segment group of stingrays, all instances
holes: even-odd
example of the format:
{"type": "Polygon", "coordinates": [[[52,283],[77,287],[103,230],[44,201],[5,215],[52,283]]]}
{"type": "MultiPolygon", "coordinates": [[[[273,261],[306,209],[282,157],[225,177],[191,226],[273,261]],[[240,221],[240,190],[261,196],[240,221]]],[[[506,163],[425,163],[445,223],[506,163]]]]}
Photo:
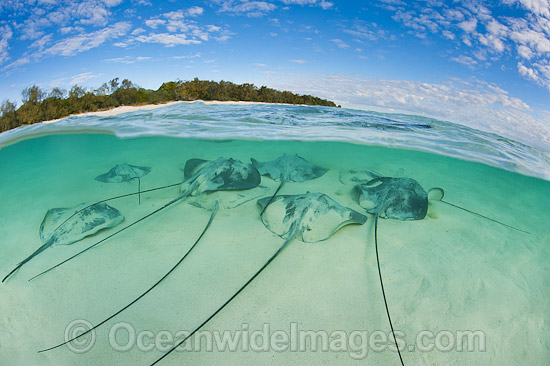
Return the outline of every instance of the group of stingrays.
{"type": "MultiPolygon", "coordinates": [[[[315,192],[293,195],[278,195],[286,182],[305,182],[322,176],[329,170],[312,164],[298,155],[285,154],[268,162],[259,162],[254,159],[247,163],[230,158],[219,158],[215,160],[190,159],[183,165],[184,181],[178,183],[141,191],[141,178],[151,172],[151,168],[119,163],[106,173],[95,177],[99,182],[118,183],[138,179],[138,191],[106,199],[93,203],[84,203],[72,208],[54,208],[47,212],[40,227],[40,237],[43,244],[34,252],[18,264],[1,282],[6,282],[17,270],[47,248],[56,245],[72,244],[100,231],[118,226],[125,220],[121,212],[105,202],[137,194],[140,202],[142,193],[173,187],[180,186],[180,194],[159,208],[109,235],[72,256],[31,278],[30,280],[49,272],[127,229],[178,202],[204,196],[215,196],[215,203],[209,207],[212,211],[208,223],[194,243],[169,271],[142,293],[124,307],[83,333],[62,343],[39,351],[44,352],[58,348],[89,333],[127,309],[149,293],[174,271],[191,253],[209,228],[222,201],[227,209],[247,202],[251,199],[235,203],[217,192],[250,190],[260,186],[262,175],[280,182],[273,195],[258,199],[261,220],[265,227],[284,240],[282,244],[266,262],[228,299],[213,313],[177,344],[151,364],[155,365],[185,342],[220,312],[252,282],[295,239],[308,243],[313,243],[328,239],[339,229],[349,224],[364,224],[367,220],[367,215],[340,204],[324,193],[315,192]]],[[[443,200],[444,192],[442,188],[432,188],[427,193],[416,180],[411,178],[383,176],[374,172],[352,170],[340,174],[340,182],[353,185],[354,197],[365,212],[374,216],[374,240],[379,278],[388,320],[393,334],[394,329],[384,288],[379,256],[377,235],[378,217],[403,221],[424,219],[427,214],[429,201],[439,201],[518,231],[527,232],[443,200]]],[[[394,337],[401,365],[405,365],[395,337],[394,337]]],[[[200,206],[200,200],[193,203],[200,206]]]]}

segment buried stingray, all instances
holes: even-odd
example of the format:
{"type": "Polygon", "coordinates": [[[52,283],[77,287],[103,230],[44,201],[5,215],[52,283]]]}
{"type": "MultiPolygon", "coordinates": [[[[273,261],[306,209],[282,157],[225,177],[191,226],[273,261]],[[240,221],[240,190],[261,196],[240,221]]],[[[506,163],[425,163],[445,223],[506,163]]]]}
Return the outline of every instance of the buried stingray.
{"type": "Polygon", "coordinates": [[[329,170],[324,168],[313,165],[303,158],[296,154],[290,155],[285,153],[278,158],[267,162],[259,162],[251,157],[252,165],[257,168],[261,175],[268,176],[274,180],[280,180],[280,184],[275,192],[264,206],[260,216],[261,216],[274,198],[287,181],[302,182],[320,177],[329,170]]]}
{"type": "Polygon", "coordinates": [[[118,183],[127,182],[137,178],[138,182],[138,201],[140,205],[141,199],[141,177],[142,177],[150,173],[151,169],[150,167],[146,167],[136,166],[124,163],[122,164],[117,164],[106,173],[100,175],[95,178],[96,181],[107,183],[118,183]]]}
{"type": "Polygon", "coordinates": [[[92,205],[85,203],[72,208],[56,208],[48,210],[40,226],[40,237],[43,244],[29,256],[18,264],[10,273],[3,278],[2,282],[4,282],[21,267],[47,248],[56,245],[68,245],[81,240],[102,230],[116,226],[124,220],[124,216],[116,209],[103,202],[92,205]]]}
{"type": "Polygon", "coordinates": [[[156,364],[180,346],[211,320],[248,286],[295,238],[307,243],[312,243],[328,239],[334,233],[343,226],[350,224],[363,224],[368,220],[366,216],[356,211],[341,205],[323,193],[308,193],[297,195],[286,195],[274,197],[266,197],[257,201],[264,213],[261,217],[264,224],[268,229],[285,240],[275,253],[265,262],[263,266],[220,307],[204,321],[156,361],[152,365],[156,364]]]}
{"type": "MultiPolygon", "coordinates": [[[[159,208],[144,216],[119,230],[85,249],[29,279],[29,281],[34,279],[54,269],[109,239],[114,236],[151,216],[180,201],[193,196],[197,196],[203,193],[208,193],[218,191],[243,190],[250,189],[258,186],[261,179],[259,172],[252,165],[244,163],[238,160],[221,158],[211,161],[201,160],[201,165],[194,170],[194,174],[182,183],[180,189],[180,195],[159,208]]],[[[189,161],[196,161],[200,159],[192,159],[189,161]]]]}
{"type": "MultiPolygon", "coordinates": [[[[395,334],[385,293],[380,264],[378,246],[377,235],[378,217],[403,221],[420,220],[424,219],[428,210],[428,199],[442,201],[450,205],[485,218],[516,230],[523,231],[510,226],[442,200],[444,194],[442,188],[433,188],[427,193],[420,185],[417,181],[411,178],[401,178],[383,177],[379,176],[363,184],[357,184],[354,189],[357,194],[359,205],[364,208],[367,212],[375,215],[374,226],[375,249],[376,255],[377,265],[382,293],[386,311],[392,334],[395,334]]],[[[403,359],[395,336],[393,336],[401,364],[404,365],[403,359]]]]}

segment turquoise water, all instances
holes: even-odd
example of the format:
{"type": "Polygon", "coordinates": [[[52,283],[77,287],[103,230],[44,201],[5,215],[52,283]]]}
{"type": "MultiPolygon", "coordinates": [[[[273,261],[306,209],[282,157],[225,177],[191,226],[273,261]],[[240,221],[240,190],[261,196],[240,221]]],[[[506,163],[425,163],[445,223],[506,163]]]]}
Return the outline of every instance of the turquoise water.
{"type": "MultiPolygon", "coordinates": [[[[0,208],[0,273],[4,275],[41,245],[38,229],[48,209],[74,206],[132,192],[138,187],[135,181],[116,184],[101,183],[93,179],[121,162],[153,168],[140,182],[143,190],[183,181],[182,164],[193,158],[212,160],[222,156],[247,162],[272,160],[285,153],[296,153],[329,172],[308,182],[286,182],[280,194],[323,192],[344,206],[364,213],[352,194],[353,185],[343,179],[349,170],[369,169],[385,176],[415,178],[423,188],[444,187],[446,200],[529,233],[521,232],[437,201],[431,201],[426,218],[416,221],[379,220],[378,244],[385,291],[395,330],[402,332],[406,347],[402,352],[405,365],[457,364],[462,365],[547,364],[550,359],[550,233],[547,214],[550,203],[547,154],[505,139],[447,123],[418,117],[313,107],[257,105],[209,105],[193,103],[108,117],[72,117],[53,124],[35,125],[0,135],[0,189],[2,201],[0,208]],[[460,334],[475,333],[473,348],[460,334]]],[[[33,281],[26,280],[113,233],[116,229],[106,230],[70,245],[54,246],[35,257],[0,287],[0,364],[150,364],[165,353],[178,331],[193,329],[224,303],[284,242],[263,225],[255,200],[273,194],[279,183],[263,176],[261,185],[240,197],[238,192],[214,193],[177,203],[33,281]],[[167,279],[137,303],[97,329],[90,349],[59,348],[42,354],[37,351],[63,342],[67,330],[77,319],[97,324],[150,287],[188,250],[207,224],[213,199],[222,201],[213,223],[192,253],[167,279]],[[231,208],[234,198],[245,203],[231,208]]],[[[390,331],[379,282],[374,244],[374,217],[370,214],[366,224],[344,226],[325,241],[314,243],[293,242],[236,298],[204,327],[198,343],[191,339],[192,348],[170,354],[160,364],[331,364],[399,365],[399,356],[386,337],[390,331]],[[294,337],[294,331],[317,331],[318,349],[312,348],[311,339],[284,347],[273,334],[294,337]],[[236,347],[207,348],[223,332],[243,337],[236,347]]],[[[157,209],[179,195],[178,186],[143,194],[139,205],[135,195],[108,202],[126,217],[122,227],[157,209]]]]}

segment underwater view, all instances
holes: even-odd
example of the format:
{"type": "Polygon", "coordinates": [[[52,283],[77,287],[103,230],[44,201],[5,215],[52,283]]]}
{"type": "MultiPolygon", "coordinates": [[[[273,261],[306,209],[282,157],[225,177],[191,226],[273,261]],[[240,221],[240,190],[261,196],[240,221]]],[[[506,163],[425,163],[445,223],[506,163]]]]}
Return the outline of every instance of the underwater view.
{"type": "Polygon", "coordinates": [[[112,115],[83,115],[18,128],[0,134],[0,278],[0,364],[105,365],[195,364],[254,365],[274,362],[281,365],[545,365],[550,359],[550,229],[547,221],[550,204],[550,159],[547,153],[503,137],[443,121],[410,115],[381,113],[329,107],[255,104],[214,104],[195,102],[112,115]]]}

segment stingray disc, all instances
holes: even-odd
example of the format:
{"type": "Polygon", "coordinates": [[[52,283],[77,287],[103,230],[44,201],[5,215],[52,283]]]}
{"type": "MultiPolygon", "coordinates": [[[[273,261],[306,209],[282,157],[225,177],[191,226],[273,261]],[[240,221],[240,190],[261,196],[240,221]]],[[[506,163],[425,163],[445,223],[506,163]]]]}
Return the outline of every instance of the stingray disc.
{"type": "MultiPolygon", "coordinates": [[[[349,224],[362,224],[366,222],[367,217],[356,211],[341,205],[326,195],[321,193],[308,193],[299,195],[286,195],[276,196],[266,209],[262,217],[262,221],[267,228],[275,234],[285,238],[289,232],[291,227],[295,222],[298,226],[298,239],[304,242],[312,243],[327,239],[335,232],[342,227],[349,224]]],[[[258,203],[263,209],[268,202],[270,197],[259,199],[258,203]]]]}
{"type": "Polygon", "coordinates": [[[41,224],[39,232],[41,239],[44,243],[53,238],[52,245],[67,245],[78,241],[101,230],[116,226],[124,221],[124,216],[115,208],[103,202],[95,204],[89,207],[89,203],[84,203],[72,208],[55,208],[48,210],[41,224]]]}

